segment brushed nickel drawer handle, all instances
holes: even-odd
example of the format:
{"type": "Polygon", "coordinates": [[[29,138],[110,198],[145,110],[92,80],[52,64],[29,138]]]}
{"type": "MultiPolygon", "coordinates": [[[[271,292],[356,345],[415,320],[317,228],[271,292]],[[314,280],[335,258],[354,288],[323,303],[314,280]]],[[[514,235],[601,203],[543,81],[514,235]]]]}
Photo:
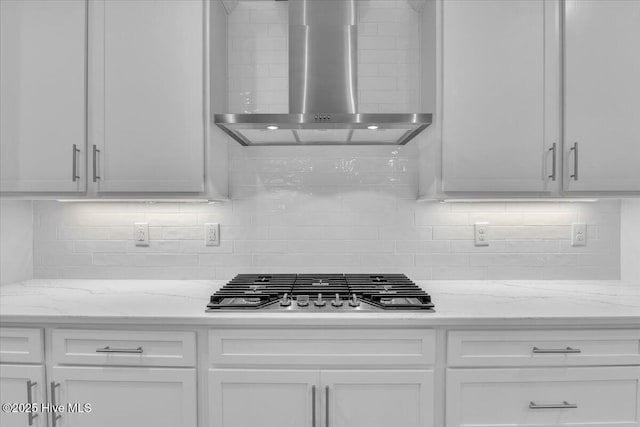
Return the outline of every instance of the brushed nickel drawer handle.
{"type": "Polygon", "coordinates": [[[560,404],[536,404],[535,402],[531,401],[530,400],[529,407],[531,409],[576,409],[578,408],[577,404],[572,404],[566,401],[562,401],[564,402],[560,404]]]}
{"type": "Polygon", "coordinates": [[[110,346],[105,346],[107,347],[96,349],[96,353],[135,353],[139,354],[143,353],[143,349],[144,348],[140,347],[133,349],[124,349],[110,348],[110,346]]]}
{"type": "MultiPolygon", "coordinates": [[[[31,407],[33,404],[32,388],[38,383],[30,380],[27,380],[27,402],[31,407]]],[[[33,420],[38,417],[38,414],[32,411],[28,412],[28,425],[31,426],[33,425],[33,420]]]]}
{"type": "Polygon", "coordinates": [[[316,387],[314,384],[312,387],[312,427],[316,427],[316,387]]]}
{"type": "Polygon", "coordinates": [[[549,150],[550,151],[552,152],[552,171],[550,175],[548,176],[552,181],[556,181],[556,173],[557,153],[557,144],[554,142],[549,150]]]}
{"type": "Polygon", "coordinates": [[[61,418],[62,416],[56,412],[55,408],[57,404],[56,403],[56,388],[60,386],[60,383],[56,383],[55,381],[52,381],[50,385],[51,401],[53,407],[52,414],[52,427],[56,427],[57,423],[57,420],[61,418]]]}
{"type": "Polygon", "coordinates": [[[570,179],[571,178],[575,181],[579,180],[578,179],[578,142],[574,142],[574,144],[570,151],[574,151],[574,173],[570,175],[570,179]]]}
{"type": "Polygon", "coordinates": [[[581,353],[581,349],[576,349],[569,347],[567,347],[563,349],[547,349],[535,347],[534,346],[531,352],[541,354],[539,353],[546,354],[572,354],[581,353]]]}
{"type": "Polygon", "coordinates": [[[93,182],[97,182],[101,177],[98,175],[97,170],[97,159],[98,153],[102,152],[97,148],[97,147],[94,143],[93,148],[93,182]]]}
{"type": "Polygon", "coordinates": [[[78,175],[77,168],[77,155],[80,151],[80,149],[78,149],[76,144],[72,144],[72,182],[76,182],[81,177],[78,175]]]}
{"type": "Polygon", "coordinates": [[[329,395],[330,391],[329,386],[326,386],[325,389],[325,427],[329,427],[330,425],[330,420],[329,422],[330,416],[330,410],[329,406],[330,402],[329,395]]]}

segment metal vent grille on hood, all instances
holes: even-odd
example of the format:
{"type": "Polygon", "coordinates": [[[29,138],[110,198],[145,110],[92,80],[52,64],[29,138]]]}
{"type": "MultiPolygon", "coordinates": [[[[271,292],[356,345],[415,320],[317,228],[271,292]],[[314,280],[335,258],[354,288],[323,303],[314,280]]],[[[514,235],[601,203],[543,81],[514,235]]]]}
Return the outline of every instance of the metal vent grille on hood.
{"type": "Polygon", "coordinates": [[[357,45],[356,0],[289,0],[289,114],[214,114],[215,124],[241,144],[248,145],[404,145],[431,124],[432,115],[425,113],[357,113],[357,45]]]}

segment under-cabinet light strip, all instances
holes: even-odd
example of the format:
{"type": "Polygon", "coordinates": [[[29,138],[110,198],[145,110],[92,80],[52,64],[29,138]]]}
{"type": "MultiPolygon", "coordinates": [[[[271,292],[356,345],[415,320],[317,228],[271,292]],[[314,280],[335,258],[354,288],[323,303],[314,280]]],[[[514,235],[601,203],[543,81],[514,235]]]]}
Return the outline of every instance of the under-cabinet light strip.
{"type": "Polygon", "coordinates": [[[439,199],[438,202],[443,203],[525,203],[529,202],[538,203],[589,203],[598,202],[598,199],[594,198],[496,198],[486,199],[470,198],[468,199],[439,199]]]}

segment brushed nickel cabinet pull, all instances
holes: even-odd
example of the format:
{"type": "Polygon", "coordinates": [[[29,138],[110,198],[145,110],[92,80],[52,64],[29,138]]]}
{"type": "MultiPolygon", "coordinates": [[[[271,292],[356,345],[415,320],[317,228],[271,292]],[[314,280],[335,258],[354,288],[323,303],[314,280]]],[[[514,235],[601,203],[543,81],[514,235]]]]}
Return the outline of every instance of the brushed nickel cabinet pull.
{"type": "Polygon", "coordinates": [[[549,150],[550,151],[552,152],[552,171],[550,175],[548,176],[552,181],[556,181],[556,172],[557,152],[557,144],[554,142],[549,150]]]}
{"type": "Polygon", "coordinates": [[[330,394],[329,386],[326,386],[325,389],[325,427],[329,427],[330,425],[329,417],[330,413],[329,404],[329,392],[330,394]]]}
{"type": "Polygon", "coordinates": [[[72,149],[72,182],[76,182],[80,177],[77,172],[77,155],[80,151],[80,149],[78,149],[76,144],[73,144],[72,149]]]}
{"type": "MultiPolygon", "coordinates": [[[[32,406],[33,404],[32,389],[37,383],[30,380],[27,380],[27,400],[28,406],[32,406]]],[[[38,413],[37,413],[30,411],[27,413],[28,417],[28,424],[29,426],[33,425],[33,420],[38,417],[38,413]]]]}
{"type": "Polygon", "coordinates": [[[566,401],[562,401],[564,402],[560,404],[536,404],[535,402],[531,401],[529,404],[529,408],[532,409],[576,409],[579,407],[575,404],[572,404],[566,401]]]}
{"type": "Polygon", "coordinates": [[[97,173],[97,154],[101,152],[94,143],[93,148],[93,182],[97,182],[97,180],[101,178],[97,173]]]}
{"type": "Polygon", "coordinates": [[[581,350],[568,347],[561,349],[547,349],[535,347],[533,347],[532,350],[533,353],[559,354],[570,354],[581,353],[581,350]]]}
{"type": "Polygon", "coordinates": [[[578,180],[578,142],[574,142],[574,144],[570,151],[574,151],[574,173],[569,177],[576,181],[578,180]]]}
{"type": "Polygon", "coordinates": [[[136,353],[140,354],[143,353],[143,349],[144,348],[140,347],[133,349],[124,349],[110,348],[110,346],[105,346],[107,347],[96,349],[96,353],[136,353]]]}
{"type": "Polygon", "coordinates": [[[61,414],[60,416],[55,410],[56,400],[56,388],[60,386],[60,383],[55,383],[57,382],[53,381],[52,380],[50,389],[51,393],[52,411],[52,427],[56,427],[57,424],[57,420],[61,418],[61,414]]]}
{"type": "Polygon", "coordinates": [[[314,384],[312,387],[312,427],[316,427],[316,387],[314,384]]]}

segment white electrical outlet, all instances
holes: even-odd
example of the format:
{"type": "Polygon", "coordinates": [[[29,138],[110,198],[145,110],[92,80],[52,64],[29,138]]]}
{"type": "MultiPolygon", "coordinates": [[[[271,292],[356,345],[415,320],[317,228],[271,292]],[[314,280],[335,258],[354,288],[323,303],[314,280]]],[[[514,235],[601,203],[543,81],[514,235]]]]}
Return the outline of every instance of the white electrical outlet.
{"type": "Polygon", "coordinates": [[[475,246],[489,246],[489,236],[488,232],[489,228],[489,223],[475,223],[475,246]]]}
{"type": "Polygon", "coordinates": [[[205,223],[205,242],[206,246],[220,246],[220,239],[219,235],[220,231],[220,227],[219,223],[205,223]]]}
{"type": "Polygon", "coordinates": [[[586,224],[582,223],[572,223],[572,234],[571,238],[572,242],[572,246],[586,246],[587,236],[587,228],[586,224]]]}
{"type": "Polygon", "coordinates": [[[134,223],[134,241],[136,246],[149,246],[149,234],[148,223],[134,223]]]}

